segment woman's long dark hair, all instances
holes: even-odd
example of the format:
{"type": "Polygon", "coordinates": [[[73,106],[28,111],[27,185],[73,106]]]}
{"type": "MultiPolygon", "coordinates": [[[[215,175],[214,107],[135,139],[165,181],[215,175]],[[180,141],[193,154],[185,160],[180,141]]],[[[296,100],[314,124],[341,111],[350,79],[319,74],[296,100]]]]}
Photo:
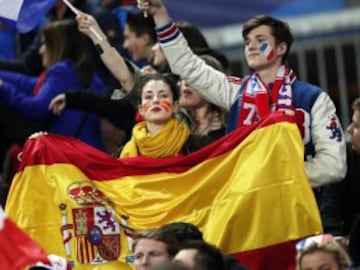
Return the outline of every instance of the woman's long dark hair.
{"type": "Polygon", "coordinates": [[[60,20],[52,22],[45,26],[43,30],[43,41],[45,44],[49,53],[50,64],[54,64],[60,61],[67,59],[71,61],[73,67],[77,72],[85,88],[88,87],[89,84],[94,72],[93,62],[91,59],[91,55],[89,50],[90,46],[89,40],[84,35],[78,31],[76,21],[69,19],[64,20],[60,20]]]}

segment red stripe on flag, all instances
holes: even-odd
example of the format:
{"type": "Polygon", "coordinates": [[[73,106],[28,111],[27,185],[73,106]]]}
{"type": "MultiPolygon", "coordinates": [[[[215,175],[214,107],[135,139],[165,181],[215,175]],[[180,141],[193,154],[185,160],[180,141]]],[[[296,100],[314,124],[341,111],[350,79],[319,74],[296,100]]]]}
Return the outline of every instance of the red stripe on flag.
{"type": "Polygon", "coordinates": [[[246,266],[250,269],[273,270],[295,270],[296,268],[295,258],[296,254],[295,245],[298,240],[288,242],[270,246],[264,248],[247,251],[231,255],[234,257],[242,264],[246,266]]]}
{"type": "Polygon", "coordinates": [[[68,137],[55,135],[46,135],[33,139],[27,140],[23,151],[28,154],[20,165],[20,172],[24,167],[38,164],[49,165],[60,163],[67,163],[74,164],[90,178],[95,180],[104,181],[131,175],[147,175],[160,172],[166,172],[179,173],[187,171],[195,165],[226,153],[233,149],[253,131],[276,123],[285,122],[295,123],[294,117],[286,115],[280,112],[275,112],[265,119],[255,124],[238,129],[209,145],[187,156],[181,156],[159,159],[154,159],[143,157],[116,159],[76,139],[68,137]],[[68,154],[67,149],[72,149],[75,148],[80,149],[75,153],[71,151],[68,154]],[[59,143],[61,143],[61,148],[59,149],[59,143]],[[55,156],[50,153],[57,153],[55,156]],[[102,166],[98,166],[101,162],[102,166]]]}

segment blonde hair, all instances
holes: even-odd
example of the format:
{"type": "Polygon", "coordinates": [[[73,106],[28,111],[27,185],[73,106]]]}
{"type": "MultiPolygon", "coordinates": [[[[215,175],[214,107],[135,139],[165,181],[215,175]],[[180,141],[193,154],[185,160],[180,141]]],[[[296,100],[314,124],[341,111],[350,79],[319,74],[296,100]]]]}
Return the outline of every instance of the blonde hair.
{"type": "Polygon", "coordinates": [[[309,245],[309,246],[302,250],[298,251],[296,258],[297,268],[298,270],[302,270],[301,264],[304,257],[305,256],[314,253],[318,251],[322,251],[332,255],[334,258],[339,268],[339,269],[343,270],[347,269],[350,265],[351,261],[349,256],[345,250],[339,243],[334,240],[326,243],[317,243],[315,242],[309,245]]]}

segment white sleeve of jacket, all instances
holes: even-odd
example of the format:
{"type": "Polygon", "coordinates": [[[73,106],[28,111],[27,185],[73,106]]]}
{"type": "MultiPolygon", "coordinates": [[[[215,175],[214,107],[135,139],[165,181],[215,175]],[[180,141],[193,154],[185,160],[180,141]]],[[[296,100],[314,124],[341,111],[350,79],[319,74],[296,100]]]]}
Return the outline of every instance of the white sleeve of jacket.
{"type": "Polygon", "coordinates": [[[346,144],[343,131],[336,115],[336,109],[334,104],[328,95],[324,92],[319,95],[312,108],[311,113],[311,117],[312,121],[311,126],[311,134],[315,150],[315,156],[305,161],[305,169],[312,187],[317,187],[340,181],[344,178],[347,170],[346,157],[346,144]],[[335,116],[341,133],[341,141],[337,141],[336,138],[331,138],[332,132],[326,127],[329,126],[330,118],[335,116]]]}
{"type": "Polygon", "coordinates": [[[240,87],[240,79],[233,81],[228,80],[228,77],[223,73],[206,64],[202,59],[192,52],[181,32],[175,39],[165,43],[160,43],[169,64],[171,71],[179,76],[188,83],[191,88],[209,101],[228,111],[235,100],[238,91],[240,87]]]}

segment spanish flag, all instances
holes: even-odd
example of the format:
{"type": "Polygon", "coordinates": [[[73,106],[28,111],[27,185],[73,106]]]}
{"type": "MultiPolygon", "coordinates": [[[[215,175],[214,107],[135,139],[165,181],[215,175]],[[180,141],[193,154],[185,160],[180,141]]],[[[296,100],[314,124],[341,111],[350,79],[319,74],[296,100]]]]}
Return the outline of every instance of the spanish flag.
{"type": "Polygon", "coordinates": [[[115,159],[75,139],[60,136],[48,135],[28,140],[24,148],[22,166],[13,181],[5,211],[15,222],[45,248],[48,253],[63,256],[73,265],[73,269],[132,269],[132,258],[130,248],[133,233],[143,229],[156,228],[163,224],[178,221],[189,222],[199,226],[206,240],[220,247],[224,253],[232,254],[251,269],[273,270],[295,269],[295,251],[294,244],[297,240],[307,236],[321,233],[321,224],[316,203],[304,170],[303,157],[303,146],[299,131],[292,117],[273,112],[269,117],[257,124],[237,130],[208,146],[188,156],[180,156],[161,159],[138,158],[115,159]]]}

